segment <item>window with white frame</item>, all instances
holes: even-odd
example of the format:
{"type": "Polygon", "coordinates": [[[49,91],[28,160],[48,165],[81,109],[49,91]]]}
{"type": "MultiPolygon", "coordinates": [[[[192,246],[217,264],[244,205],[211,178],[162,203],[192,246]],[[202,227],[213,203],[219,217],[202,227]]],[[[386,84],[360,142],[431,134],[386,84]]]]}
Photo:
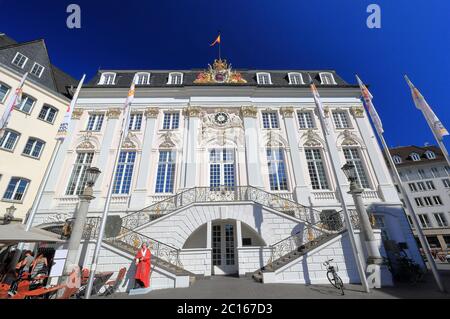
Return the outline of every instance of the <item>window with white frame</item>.
{"type": "Polygon", "coordinates": [[[132,131],[139,131],[141,130],[143,115],[142,113],[131,113],[130,116],[128,129],[132,131]]]}
{"type": "Polygon", "coordinates": [[[26,113],[29,114],[31,113],[32,109],[36,102],[36,100],[30,96],[25,94],[22,95],[21,103],[15,107],[16,109],[26,113]]]}
{"type": "Polygon", "coordinates": [[[279,124],[277,112],[271,111],[269,112],[262,112],[262,116],[263,128],[266,129],[275,129],[279,128],[279,124]]]}
{"type": "Polygon", "coordinates": [[[81,152],[77,153],[77,157],[75,163],[73,167],[71,176],[69,180],[68,186],[66,190],[66,195],[78,195],[82,194],[86,185],[87,180],[87,176],[86,171],[91,165],[94,154],[93,152],[81,152]]]}
{"type": "Polygon", "coordinates": [[[38,118],[49,123],[53,123],[56,117],[56,115],[58,111],[56,108],[49,105],[44,105],[41,110],[38,116],[38,118]]]}
{"type": "Polygon", "coordinates": [[[361,188],[370,188],[369,182],[364,166],[363,162],[361,158],[359,150],[356,148],[343,148],[343,150],[346,162],[354,165],[356,169],[356,174],[357,182],[361,188]]]}
{"type": "Polygon", "coordinates": [[[12,177],[7,187],[3,197],[4,200],[15,201],[19,202],[23,201],[24,196],[30,182],[28,179],[17,177],[12,177]]]}
{"type": "Polygon", "coordinates": [[[350,128],[350,124],[347,112],[343,110],[334,110],[333,112],[332,110],[333,121],[335,125],[335,128],[339,129],[350,128]]]}
{"type": "Polygon", "coordinates": [[[420,161],[421,159],[420,160],[420,155],[416,153],[411,153],[410,156],[413,161],[420,161]]]}
{"type": "Polygon", "coordinates": [[[336,83],[333,75],[334,74],[326,72],[328,73],[320,73],[321,84],[324,85],[335,85],[336,83]]]}
{"type": "Polygon", "coordinates": [[[172,193],[174,188],[175,166],[176,154],[174,151],[166,150],[161,150],[159,153],[159,161],[157,171],[155,193],[172,193]]]}
{"type": "Polygon", "coordinates": [[[418,214],[420,222],[421,222],[421,226],[424,228],[430,228],[431,226],[431,224],[427,214],[418,214]]]}
{"type": "Polygon", "coordinates": [[[432,197],[427,196],[423,198],[424,202],[426,206],[433,206],[433,202],[431,198],[432,197]]]}
{"type": "Polygon", "coordinates": [[[444,214],[445,213],[433,213],[433,215],[436,221],[438,226],[441,227],[447,227],[448,225],[448,223],[446,218],[444,214]]]}
{"type": "Polygon", "coordinates": [[[418,190],[415,183],[408,183],[409,189],[410,187],[411,192],[417,192],[418,190]]]}
{"type": "Polygon", "coordinates": [[[425,154],[427,158],[428,159],[433,160],[431,159],[436,159],[436,155],[435,153],[431,151],[427,151],[426,153],[425,151],[425,154]]]}
{"type": "Polygon", "coordinates": [[[38,76],[36,77],[40,78],[45,68],[41,65],[36,62],[35,62],[30,72],[33,75],[38,76]]]}
{"type": "Polygon", "coordinates": [[[315,125],[313,113],[312,111],[298,111],[297,113],[299,125],[300,129],[308,129],[315,128],[315,125]]]}
{"type": "Polygon", "coordinates": [[[257,83],[261,85],[268,85],[272,84],[271,81],[271,77],[269,73],[257,73],[257,83]]]}
{"type": "Polygon", "coordinates": [[[89,131],[100,131],[104,120],[104,114],[90,114],[89,117],[86,130],[89,131]]]}
{"type": "Polygon", "coordinates": [[[432,167],[431,170],[433,177],[440,177],[439,170],[437,167],[432,167]]]}
{"type": "Polygon", "coordinates": [[[113,187],[113,194],[129,194],[131,186],[135,161],[136,157],[136,152],[132,151],[121,151],[118,162],[116,170],[114,182],[113,187]]]}
{"type": "Polygon", "coordinates": [[[210,190],[219,190],[223,189],[232,190],[235,185],[235,157],[233,149],[213,149],[209,151],[210,171],[210,190]]]}
{"type": "Polygon", "coordinates": [[[436,189],[434,184],[433,181],[426,181],[426,185],[429,191],[430,190],[434,190],[436,189]]]}
{"type": "Polygon", "coordinates": [[[0,82],[0,103],[4,103],[8,94],[10,91],[11,87],[5,84],[0,82]]]}
{"type": "Polygon", "coordinates": [[[402,162],[402,160],[400,156],[394,155],[393,158],[394,163],[397,164],[401,164],[402,162]]]}
{"type": "Polygon", "coordinates": [[[324,165],[320,149],[305,149],[305,153],[306,157],[309,174],[311,180],[312,188],[315,190],[320,190],[329,189],[329,187],[327,179],[324,165]]]}
{"type": "Polygon", "coordinates": [[[28,60],[28,58],[24,55],[19,52],[17,52],[13,60],[12,59],[12,64],[13,64],[23,69],[28,60]]]}
{"type": "Polygon", "coordinates": [[[11,151],[14,150],[15,145],[16,145],[20,135],[19,133],[8,129],[6,129],[3,135],[0,139],[0,148],[3,149],[11,151]]]}
{"type": "Polygon", "coordinates": [[[169,74],[168,83],[166,84],[175,85],[181,85],[183,82],[183,74],[179,72],[173,72],[169,74]]]}
{"type": "Polygon", "coordinates": [[[300,73],[289,73],[288,76],[289,80],[289,84],[292,85],[300,85],[304,84],[302,74],[300,73]]]}
{"type": "Polygon", "coordinates": [[[104,72],[106,73],[102,73],[101,76],[99,83],[101,85],[114,85],[115,80],[116,76],[116,73],[108,72],[104,72]]]}
{"type": "Polygon", "coordinates": [[[137,73],[135,77],[135,84],[138,85],[146,85],[150,84],[150,73],[137,73]]]}
{"type": "Polygon", "coordinates": [[[425,191],[426,189],[425,183],[423,182],[418,182],[417,185],[420,191],[425,191]]]}
{"type": "Polygon", "coordinates": [[[30,137],[27,142],[23,152],[23,154],[34,158],[40,158],[41,155],[45,144],[45,142],[39,139],[30,137]]]}
{"type": "Polygon", "coordinates": [[[450,188],[450,179],[442,179],[443,184],[445,188],[450,188]]]}
{"type": "Polygon", "coordinates": [[[423,207],[424,205],[423,200],[422,202],[422,198],[418,197],[419,198],[415,198],[415,202],[418,207],[423,207]]]}
{"type": "Polygon", "coordinates": [[[171,130],[178,129],[179,127],[179,112],[164,112],[163,125],[163,129],[166,130],[171,130]]]}
{"type": "Polygon", "coordinates": [[[437,205],[443,205],[443,203],[440,197],[441,196],[433,196],[434,203],[437,205]]]}
{"type": "Polygon", "coordinates": [[[268,164],[269,178],[270,187],[272,191],[288,191],[288,183],[287,176],[286,167],[283,149],[279,148],[268,148],[266,152],[268,164]]]}

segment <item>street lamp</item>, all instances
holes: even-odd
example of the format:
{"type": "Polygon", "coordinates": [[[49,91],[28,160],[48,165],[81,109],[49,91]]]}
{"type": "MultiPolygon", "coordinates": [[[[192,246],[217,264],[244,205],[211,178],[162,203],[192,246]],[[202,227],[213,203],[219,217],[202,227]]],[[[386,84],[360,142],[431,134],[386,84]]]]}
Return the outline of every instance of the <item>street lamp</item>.
{"type": "Polygon", "coordinates": [[[357,172],[355,165],[351,163],[347,163],[341,168],[350,183],[350,190],[348,193],[352,195],[358,216],[361,227],[361,232],[364,237],[368,253],[368,258],[367,263],[371,264],[382,265],[383,259],[379,251],[377,242],[376,242],[374,234],[369,217],[365,208],[362,198],[362,194],[364,190],[360,187],[358,183],[357,172]]]}
{"type": "Polygon", "coordinates": [[[14,217],[14,213],[17,209],[15,208],[14,203],[13,205],[7,208],[6,209],[6,213],[4,215],[3,219],[3,223],[4,225],[8,224],[12,221],[14,217]]]}
{"type": "Polygon", "coordinates": [[[72,271],[73,267],[77,265],[77,260],[78,252],[83,234],[87,216],[90,203],[95,197],[93,195],[93,187],[99,176],[101,172],[98,168],[94,167],[90,167],[85,171],[86,177],[86,186],[83,192],[79,197],[80,198],[78,209],[76,213],[72,222],[72,227],[69,240],[68,251],[65,267],[65,275],[67,276],[72,271]]]}

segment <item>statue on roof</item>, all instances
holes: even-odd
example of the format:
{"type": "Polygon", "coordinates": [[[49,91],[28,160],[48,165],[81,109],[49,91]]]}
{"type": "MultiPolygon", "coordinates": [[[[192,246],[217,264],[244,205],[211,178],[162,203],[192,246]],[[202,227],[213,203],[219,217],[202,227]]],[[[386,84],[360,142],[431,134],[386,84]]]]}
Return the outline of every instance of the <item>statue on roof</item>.
{"type": "Polygon", "coordinates": [[[226,60],[219,59],[215,59],[213,65],[208,64],[208,69],[198,74],[196,80],[193,82],[197,84],[212,83],[248,83],[242,76],[239,72],[232,71],[230,63],[229,66],[226,60]]]}

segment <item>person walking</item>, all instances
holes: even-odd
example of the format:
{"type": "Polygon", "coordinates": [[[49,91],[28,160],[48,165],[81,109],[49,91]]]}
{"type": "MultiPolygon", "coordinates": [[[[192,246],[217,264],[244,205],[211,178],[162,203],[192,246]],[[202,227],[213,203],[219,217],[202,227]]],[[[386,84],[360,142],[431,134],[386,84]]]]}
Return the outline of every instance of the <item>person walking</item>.
{"type": "Polygon", "coordinates": [[[142,243],[141,248],[137,253],[135,259],[136,268],[135,279],[135,288],[148,288],[150,285],[150,276],[151,258],[151,254],[150,249],[147,248],[147,243],[142,243]]]}

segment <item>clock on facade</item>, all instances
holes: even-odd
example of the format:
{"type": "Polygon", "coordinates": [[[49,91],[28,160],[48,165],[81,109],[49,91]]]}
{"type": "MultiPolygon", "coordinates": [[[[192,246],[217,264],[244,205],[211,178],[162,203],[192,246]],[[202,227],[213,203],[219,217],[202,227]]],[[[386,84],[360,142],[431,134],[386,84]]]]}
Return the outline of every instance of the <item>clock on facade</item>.
{"type": "Polygon", "coordinates": [[[222,125],[223,125],[228,122],[229,118],[228,114],[227,114],[223,112],[219,112],[215,114],[214,119],[217,124],[222,125]]]}

